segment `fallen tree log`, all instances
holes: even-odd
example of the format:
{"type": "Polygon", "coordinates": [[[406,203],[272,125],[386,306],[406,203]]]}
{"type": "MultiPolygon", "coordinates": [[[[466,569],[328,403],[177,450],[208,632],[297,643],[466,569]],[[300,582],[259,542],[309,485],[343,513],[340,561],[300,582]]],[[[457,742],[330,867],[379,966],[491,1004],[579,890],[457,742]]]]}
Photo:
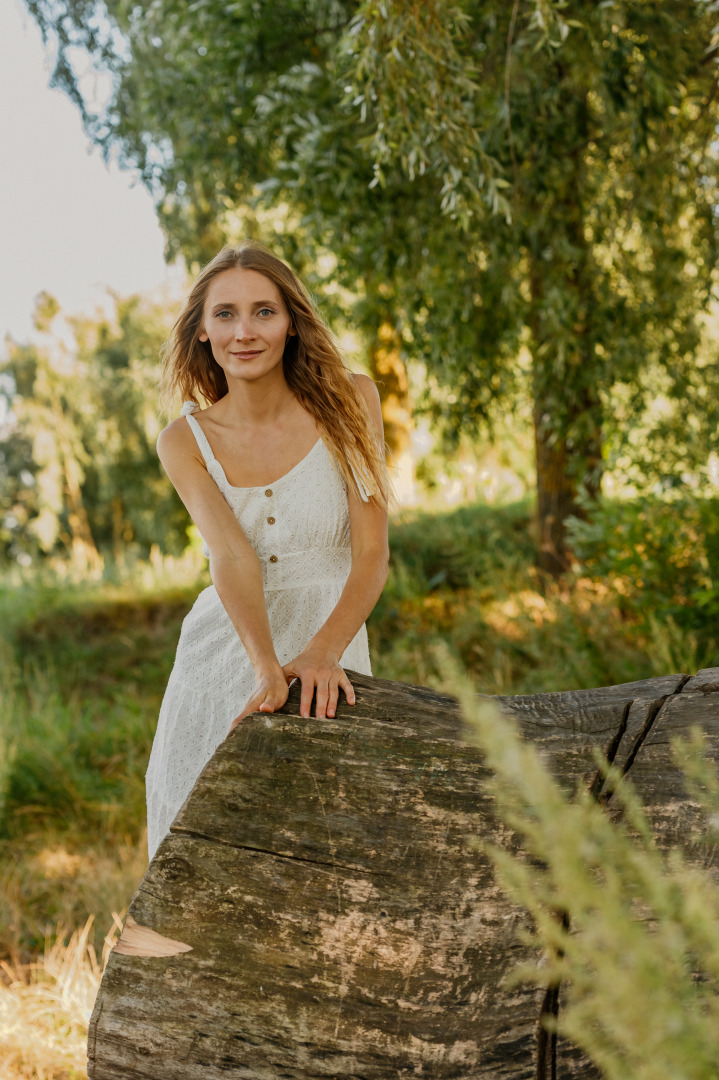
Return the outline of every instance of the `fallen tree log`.
{"type": "MultiPolygon", "coordinates": [[[[90,1025],[88,1049],[90,1080],[214,1080],[227,1077],[266,1080],[430,1078],[527,1078],[537,1076],[536,1049],[542,993],[533,988],[508,988],[507,977],[532,954],[516,937],[527,916],[497,890],[490,862],[471,840],[507,841],[486,791],[487,770],[479,751],[467,741],[456,701],[428,689],[352,675],[358,704],[340,707],[336,720],[301,719],[296,687],[281,714],[251,716],[218,748],[177,817],[133,899],[123,933],[108,962],[90,1025]]],[[[516,719],[524,736],[536,743],[554,775],[571,789],[582,779],[600,794],[594,749],[630,772],[662,843],[681,843],[700,827],[669,752],[669,738],[696,723],[704,729],[708,755],[719,758],[719,669],[707,669],[692,678],[675,675],[595,690],[492,699],[516,719]]],[[[573,1047],[560,1044],[561,1076],[596,1075],[573,1047]]]]}

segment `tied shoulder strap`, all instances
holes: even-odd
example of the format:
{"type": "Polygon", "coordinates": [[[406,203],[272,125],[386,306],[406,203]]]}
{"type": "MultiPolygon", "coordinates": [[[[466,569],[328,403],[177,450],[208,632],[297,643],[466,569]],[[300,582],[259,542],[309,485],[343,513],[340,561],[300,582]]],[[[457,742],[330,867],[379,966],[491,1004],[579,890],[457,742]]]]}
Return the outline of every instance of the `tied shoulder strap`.
{"type": "Polygon", "coordinates": [[[186,402],[183,406],[181,415],[184,416],[196,440],[206,465],[209,471],[211,463],[215,462],[215,458],[208,440],[198,421],[194,417],[192,413],[199,410],[199,406],[192,402],[186,402]],[[189,407],[194,405],[194,409],[189,407]]]}

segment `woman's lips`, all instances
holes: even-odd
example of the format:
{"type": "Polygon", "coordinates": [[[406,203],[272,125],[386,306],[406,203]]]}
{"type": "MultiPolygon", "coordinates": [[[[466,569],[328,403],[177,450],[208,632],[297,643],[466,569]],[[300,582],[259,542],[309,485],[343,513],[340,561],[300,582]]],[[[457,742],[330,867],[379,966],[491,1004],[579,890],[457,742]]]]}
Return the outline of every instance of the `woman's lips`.
{"type": "Polygon", "coordinates": [[[260,354],[262,350],[245,350],[247,351],[232,352],[231,355],[241,359],[250,359],[255,356],[260,354]]]}

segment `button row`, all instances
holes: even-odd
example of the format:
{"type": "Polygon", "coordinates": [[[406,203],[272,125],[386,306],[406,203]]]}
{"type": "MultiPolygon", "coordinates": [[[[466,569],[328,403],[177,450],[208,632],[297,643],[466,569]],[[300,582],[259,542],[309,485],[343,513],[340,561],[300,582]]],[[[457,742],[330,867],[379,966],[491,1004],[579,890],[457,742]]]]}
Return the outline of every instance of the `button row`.
{"type": "MultiPolygon", "coordinates": [[[[278,562],[278,558],[276,555],[271,555],[268,560],[273,564],[278,562]]],[[[272,488],[265,489],[265,494],[267,497],[271,497],[273,493],[272,488]]],[[[275,524],[275,518],[271,516],[267,518],[267,523],[271,525],[275,524]]]]}

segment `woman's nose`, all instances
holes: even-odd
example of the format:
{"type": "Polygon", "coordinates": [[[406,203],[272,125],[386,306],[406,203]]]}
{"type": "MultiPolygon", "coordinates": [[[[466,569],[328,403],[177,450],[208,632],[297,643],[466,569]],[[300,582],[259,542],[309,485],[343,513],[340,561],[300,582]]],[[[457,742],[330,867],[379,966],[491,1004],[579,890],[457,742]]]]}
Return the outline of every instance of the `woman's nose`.
{"type": "Polygon", "coordinates": [[[246,340],[254,338],[255,335],[253,327],[250,319],[240,317],[237,320],[235,328],[235,338],[239,340],[246,340]]]}

